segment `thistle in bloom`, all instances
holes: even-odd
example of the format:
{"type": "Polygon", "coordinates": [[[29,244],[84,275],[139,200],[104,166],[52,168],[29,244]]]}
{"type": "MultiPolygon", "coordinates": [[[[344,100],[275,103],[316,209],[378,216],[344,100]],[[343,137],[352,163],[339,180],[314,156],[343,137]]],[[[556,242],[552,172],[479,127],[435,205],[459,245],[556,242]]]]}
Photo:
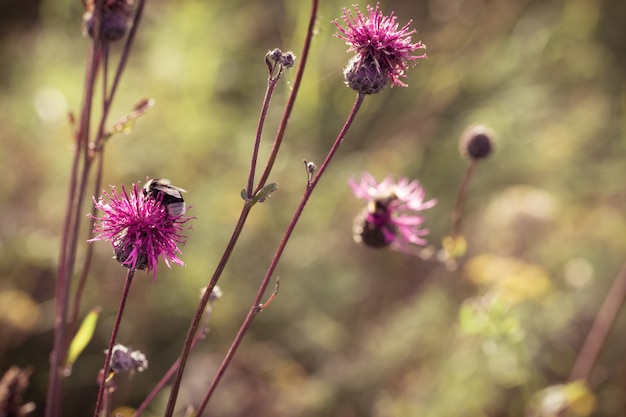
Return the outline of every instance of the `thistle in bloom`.
{"type": "Polygon", "coordinates": [[[406,251],[408,244],[424,245],[428,242],[422,237],[428,234],[428,229],[419,229],[425,219],[420,215],[421,211],[432,207],[436,204],[436,200],[424,201],[425,191],[418,181],[410,181],[405,178],[399,178],[397,182],[390,175],[379,184],[370,173],[363,173],[361,180],[350,179],[349,184],[356,197],[367,201],[367,205],[355,220],[353,231],[355,241],[371,247],[381,248],[393,245],[401,250],[406,251]]]}
{"type": "Polygon", "coordinates": [[[99,199],[94,201],[95,206],[103,212],[102,217],[92,217],[100,222],[95,225],[94,231],[99,234],[90,241],[106,240],[111,242],[117,260],[124,266],[130,269],[152,271],[155,276],[159,257],[163,258],[168,267],[173,263],[184,265],[177,255],[181,253],[178,246],[184,244],[186,238],[180,234],[182,230],[188,229],[183,225],[191,218],[182,216],[173,217],[168,211],[168,207],[164,204],[162,192],[155,198],[144,193],[134,183],[132,192],[128,193],[123,186],[121,195],[113,186],[110,193],[105,192],[99,199]]]}
{"type": "Polygon", "coordinates": [[[426,54],[414,55],[415,50],[427,48],[419,41],[413,44],[410,36],[417,31],[409,29],[410,21],[400,28],[392,11],[389,16],[385,16],[379,9],[378,2],[375,8],[367,5],[367,14],[363,14],[355,4],[356,17],[348,8],[343,8],[343,19],[347,27],[341,27],[335,19],[334,23],[340,31],[335,36],[343,40],[350,46],[348,51],[356,53],[344,71],[346,82],[349,87],[363,94],[375,94],[384,88],[389,78],[392,80],[392,86],[408,86],[400,80],[406,77],[405,73],[409,66],[418,59],[427,58],[426,54]]]}

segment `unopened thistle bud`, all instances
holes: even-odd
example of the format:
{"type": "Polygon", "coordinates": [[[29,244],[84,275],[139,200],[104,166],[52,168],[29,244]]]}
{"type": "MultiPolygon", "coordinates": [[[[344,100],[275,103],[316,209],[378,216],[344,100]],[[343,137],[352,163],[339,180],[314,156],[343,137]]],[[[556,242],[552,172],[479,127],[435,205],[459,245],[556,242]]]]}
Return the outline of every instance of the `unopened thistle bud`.
{"type": "Polygon", "coordinates": [[[358,55],[352,58],[344,70],[344,77],[347,85],[352,89],[362,94],[374,94],[379,92],[384,88],[387,83],[388,79],[387,73],[381,70],[374,60],[370,57],[363,58],[358,55]]]}
{"type": "Polygon", "coordinates": [[[271,65],[268,60],[274,61],[276,63],[280,63],[283,68],[290,68],[294,65],[295,59],[295,55],[290,51],[284,53],[279,49],[277,48],[268,52],[266,55],[266,61],[268,64],[268,66],[271,65]]]}
{"type": "MultiPolygon", "coordinates": [[[[131,0],[104,0],[100,26],[103,41],[110,42],[116,41],[124,37],[127,32],[129,24],[129,19],[131,15],[131,0]]],[[[89,0],[86,4],[87,9],[83,17],[84,31],[89,37],[94,38],[95,22],[95,0],[89,0]]]]}
{"type": "Polygon", "coordinates": [[[483,125],[472,125],[464,131],[464,132],[461,136],[459,144],[461,154],[465,157],[474,160],[478,160],[486,158],[492,153],[494,149],[493,132],[487,127],[483,125]]]}

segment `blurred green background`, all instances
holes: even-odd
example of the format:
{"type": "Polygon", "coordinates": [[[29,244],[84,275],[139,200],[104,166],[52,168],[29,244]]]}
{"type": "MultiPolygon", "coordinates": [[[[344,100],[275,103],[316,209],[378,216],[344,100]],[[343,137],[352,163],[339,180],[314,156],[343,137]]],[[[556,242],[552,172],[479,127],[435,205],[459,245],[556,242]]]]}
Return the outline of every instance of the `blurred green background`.
{"type": "MultiPolygon", "coordinates": [[[[334,163],[316,191],[279,265],[280,292],[271,307],[257,318],[209,407],[212,416],[503,416],[548,415],[538,391],[564,382],[626,252],[625,190],[626,4],[621,0],[390,0],[381,2],[383,12],[396,11],[400,25],[411,19],[430,56],[409,71],[408,88],[393,88],[368,98],[334,163]],[[380,180],[388,174],[418,179],[439,204],[425,213],[434,250],[450,230],[450,214],[467,162],[458,155],[458,137],[472,123],[485,123],[496,131],[497,153],[478,167],[468,195],[463,226],[469,251],[454,272],[438,261],[357,246],[351,238],[351,221],[363,205],[350,192],[346,180],[369,170],[380,180]]],[[[305,1],[227,1],[149,1],[133,52],[110,118],[111,123],[129,112],[138,98],[153,97],[157,105],[138,121],[133,133],[114,137],[106,148],[104,185],[118,185],[164,176],[186,190],[194,221],[182,257],[187,267],[160,268],[155,283],[149,274],[138,274],[118,340],[147,354],[150,369],[129,379],[121,374],[114,405],[135,407],[177,357],[201,288],[207,284],[238,217],[266,76],[264,53],[276,47],[299,54],[311,6],[305,1]]],[[[81,34],[82,3],[78,0],[0,1],[0,327],[0,373],[13,364],[35,369],[25,399],[35,401],[42,416],[52,331],[54,278],[72,151],[67,111],[79,112],[88,42],[81,34]]],[[[348,114],[355,94],[343,85],[342,69],[349,58],[332,22],[350,2],[322,1],[310,59],[279,161],[270,179],[280,187],[267,202],[256,206],[220,284],[224,295],[214,308],[209,335],[191,357],[178,404],[198,403],[248,309],[306,182],[302,160],[321,162],[348,114]]],[[[65,384],[65,416],[92,413],[97,380],[126,272],[112,259],[110,245],[99,241],[83,308],[103,307],[97,333],[65,384]]],[[[590,379],[593,390],[569,415],[622,416],[626,407],[626,315],[620,313],[590,379]]],[[[261,150],[266,156],[294,74],[288,71],[274,97],[261,150]]],[[[161,395],[146,415],[161,415],[167,395],[161,395]]]]}

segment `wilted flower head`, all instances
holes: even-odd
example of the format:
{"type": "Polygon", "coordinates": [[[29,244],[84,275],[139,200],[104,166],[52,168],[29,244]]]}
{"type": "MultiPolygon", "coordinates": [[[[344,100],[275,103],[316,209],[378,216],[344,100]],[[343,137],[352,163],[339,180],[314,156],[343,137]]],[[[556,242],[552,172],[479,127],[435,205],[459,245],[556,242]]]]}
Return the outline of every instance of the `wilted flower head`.
{"type": "MultiPolygon", "coordinates": [[[[136,372],[134,371],[143,372],[148,366],[148,362],[144,354],[138,350],[133,350],[121,344],[117,344],[113,347],[110,362],[110,368],[113,373],[126,372],[136,372]]],[[[105,354],[109,353],[107,348],[105,354]]]]}
{"type": "Polygon", "coordinates": [[[356,17],[348,8],[343,8],[343,19],[348,27],[341,27],[335,19],[334,23],[341,33],[335,35],[344,41],[351,47],[347,50],[357,53],[344,70],[346,82],[350,87],[363,94],[371,94],[379,92],[386,84],[389,77],[392,81],[392,86],[407,86],[401,80],[410,64],[421,58],[426,58],[426,54],[418,55],[412,55],[416,50],[427,48],[420,41],[412,44],[411,37],[415,30],[409,30],[410,21],[399,29],[394,12],[386,17],[379,9],[378,2],[375,8],[367,5],[367,15],[363,14],[355,4],[356,17]]]}
{"type": "MultiPolygon", "coordinates": [[[[102,40],[108,42],[112,42],[120,39],[125,36],[129,25],[129,19],[131,15],[131,10],[132,0],[104,0],[103,5],[101,25],[102,40]]],[[[96,4],[95,0],[87,0],[85,3],[86,11],[83,16],[84,32],[93,39],[95,26],[94,17],[96,4]]]]}
{"type": "Polygon", "coordinates": [[[124,186],[120,195],[113,186],[110,193],[104,192],[102,197],[94,201],[95,206],[103,212],[102,217],[92,217],[99,221],[94,230],[99,234],[90,241],[109,240],[113,246],[116,259],[124,266],[133,269],[153,271],[155,275],[159,257],[162,256],[169,268],[171,262],[184,265],[183,261],[176,256],[181,252],[178,246],[184,244],[186,238],[179,233],[187,228],[183,225],[191,218],[182,216],[174,217],[170,216],[166,207],[163,203],[163,195],[153,198],[139,190],[138,185],[134,183],[132,192],[128,194],[124,186]]]}
{"type": "Polygon", "coordinates": [[[349,184],[356,197],[367,200],[368,205],[355,220],[354,229],[354,237],[357,242],[373,247],[381,248],[395,243],[402,250],[406,250],[408,244],[426,245],[427,241],[421,237],[428,234],[428,229],[419,229],[424,219],[418,212],[432,207],[436,204],[436,200],[423,201],[426,193],[418,181],[410,181],[405,178],[399,178],[396,183],[391,175],[378,184],[372,175],[366,172],[362,176],[360,182],[350,178],[349,184]]]}

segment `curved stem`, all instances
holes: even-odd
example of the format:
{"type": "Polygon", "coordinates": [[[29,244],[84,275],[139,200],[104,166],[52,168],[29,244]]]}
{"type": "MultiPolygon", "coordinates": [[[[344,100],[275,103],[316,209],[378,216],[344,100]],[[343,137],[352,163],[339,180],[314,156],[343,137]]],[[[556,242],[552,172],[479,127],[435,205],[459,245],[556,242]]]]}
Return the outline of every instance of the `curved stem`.
{"type": "Polygon", "coordinates": [[[102,380],[100,382],[100,387],[98,393],[94,415],[94,417],[99,417],[103,401],[103,396],[107,385],[107,381],[110,371],[111,365],[110,363],[116,339],[125,307],[133,277],[134,277],[134,269],[129,269],[127,273],[126,279],[123,290],[121,299],[116,318],[110,339],[103,368],[102,380]]]}
{"type": "Polygon", "coordinates": [[[197,416],[202,414],[226,370],[230,364],[235,353],[254,319],[262,310],[260,307],[263,297],[285,248],[298,221],[315,188],[326,169],[339,148],[347,132],[355,118],[363,102],[365,96],[359,94],[354,104],[351,112],[336,140],[312,181],[308,182],[303,195],[286,230],[257,293],[250,309],[231,345],[203,399],[196,411],[197,416]]]}

